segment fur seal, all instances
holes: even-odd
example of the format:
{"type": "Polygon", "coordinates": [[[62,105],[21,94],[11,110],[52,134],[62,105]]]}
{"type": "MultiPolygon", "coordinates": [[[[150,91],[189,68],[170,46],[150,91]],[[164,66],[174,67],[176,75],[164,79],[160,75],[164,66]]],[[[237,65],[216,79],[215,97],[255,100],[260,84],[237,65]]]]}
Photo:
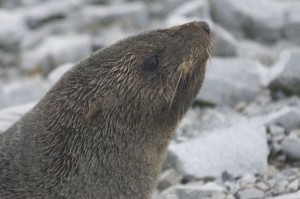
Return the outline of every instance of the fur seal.
{"type": "Polygon", "coordinates": [[[153,190],[163,162],[167,147],[171,139],[176,126],[183,116],[199,91],[205,76],[206,63],[210,55],[211,38],[209,32],[209,26],[204,22],[197,21],[177,26],[148,32],[133,36],[98,51],[78,63],[61,78],[36,106],[6,131],[0,135],[0,199],[92,199],[96,198],[107,199],[149,199],[153,190]]]}

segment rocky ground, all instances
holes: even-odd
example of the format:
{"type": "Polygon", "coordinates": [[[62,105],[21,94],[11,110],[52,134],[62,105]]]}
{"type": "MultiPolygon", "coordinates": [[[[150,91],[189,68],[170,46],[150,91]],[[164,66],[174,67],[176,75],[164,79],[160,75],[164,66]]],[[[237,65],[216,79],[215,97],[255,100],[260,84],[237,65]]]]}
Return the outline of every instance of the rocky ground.
{"type": "Polygon", "coordinates": [[[213,56],[208,65],[205,83],[193,107],[187,114],[181,123],[172,142],[153,198],[164,199],[195,199],[202,198],[225,199],[253,199],[257,198],[300,199],[300,22],[300,2],[296,0],[171,0],[132,1],[115,0],[0,0],[0,132],[4,130],[34,105],[57,80],[74,63],[100,48],[137,32],[155,28],[166,27],[198,19],[207,20],[211,26],[214,40],[213,56]]]}

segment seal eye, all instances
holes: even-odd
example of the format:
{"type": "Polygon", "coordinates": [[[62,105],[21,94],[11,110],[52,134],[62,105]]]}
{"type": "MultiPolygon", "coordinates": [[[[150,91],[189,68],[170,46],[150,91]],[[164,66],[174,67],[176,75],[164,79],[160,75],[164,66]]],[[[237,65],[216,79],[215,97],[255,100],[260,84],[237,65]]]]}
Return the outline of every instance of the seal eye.
{"type": "Polygon", "coordinates": [[[157,70],[159,66],[159,56],[157,55],[155,55],[151,57],[146,60],[143,65],[143,70],[145,70],[147,72],[153,72],[157,70]]]}

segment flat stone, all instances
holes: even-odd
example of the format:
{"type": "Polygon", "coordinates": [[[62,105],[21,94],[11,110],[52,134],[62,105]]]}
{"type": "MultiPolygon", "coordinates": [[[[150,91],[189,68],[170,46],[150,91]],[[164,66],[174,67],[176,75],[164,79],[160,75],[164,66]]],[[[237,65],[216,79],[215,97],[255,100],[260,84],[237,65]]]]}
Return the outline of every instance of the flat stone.
{"type": "Polygon", "coordinates": [[[265,192],[270,189],[269,185],[264,182],[258,182],[257,184],[256,182],[256,186],[255,184],[256,188],[258,188],[260,190],[264,191],[265,192]]]}
{"type": "Polygon", "coordinates": [[[256,199],[263,198],[265,194],[263,194],[265,193],[261,191],[256,189],[245,189],[247,190],[239,191],[237,195],[238,195],[239,199],[256,199]]]}
{"type": "Polygon", "coordinates": [[[247,174],[255,174],[267,168],[267,158],[269,153],[267,144],[266,131],[264,127],[248,121],[249,122],[240,123],[230,127],[213,131],[209,131],[199,134],[199,136],[190,140],[179,144],[171,143],[170,150],[178,157],[177,169],[187,175],[192,175],[196,177],[205,177],[207,176],[220,177],[224,171],[227,171],[234,176],[239,176],[247,174]]]}
{"type": "Polygon", "coordinates": [[[296,199],[300,198],[300,191],[296,192],[298,193],[289,194],[285,194],[280,196],[268,198],[271,199],[296,199]]]}

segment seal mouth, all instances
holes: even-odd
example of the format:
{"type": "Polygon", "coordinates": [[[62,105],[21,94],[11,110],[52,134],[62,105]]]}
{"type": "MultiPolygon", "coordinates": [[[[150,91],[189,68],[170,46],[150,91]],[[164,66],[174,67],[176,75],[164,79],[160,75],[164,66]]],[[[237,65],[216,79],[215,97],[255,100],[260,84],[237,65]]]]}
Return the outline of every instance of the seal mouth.
{"type": "Polygon", "coordinates": [[[171,102],[169,106],[169,111],[174,103],[174,100],[176,96],[179,92],[183,92],[187,95],[191,95],[191,97],[197,93],[202,83],[203,79],[201,81],[201,73],[205,73],[206,69],[207,61],[209,61],[211,57],[212,54],[211,49],[212,48],[211,35],[209,34],[208,42],[205,48],[200,50],[202,53],[198,55],[190,55],[190,56],[187,61],[184,61],[178,68],[174,75],[175,88],[173,91],[173,95],[171,99],[171,102]],[[188,90],[190,86],[194,81],[197,86],[193,86],[192,90],[190,92],[193,94],[189,94],[187,90],[188,90]]]}

